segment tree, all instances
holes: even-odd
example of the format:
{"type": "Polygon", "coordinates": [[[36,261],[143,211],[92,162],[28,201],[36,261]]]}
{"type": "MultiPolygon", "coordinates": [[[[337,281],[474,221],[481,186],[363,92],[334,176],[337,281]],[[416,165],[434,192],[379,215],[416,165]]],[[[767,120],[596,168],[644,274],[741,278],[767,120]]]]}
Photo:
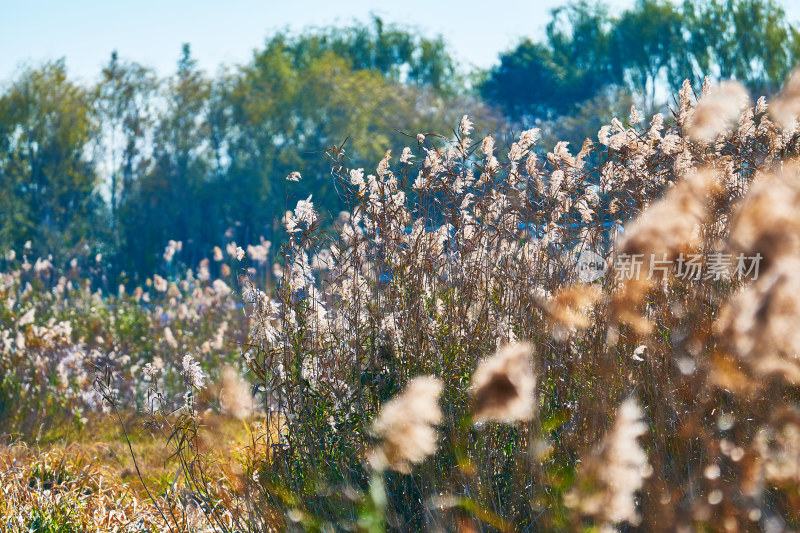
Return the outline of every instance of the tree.
{"type": "Polygon", "coordinates": [[[660,105],[656,100],[660,88],[669,91],[679,86],[685,78],[698,80],[706,75],[719,78],[735,78],[746,84],[752,93],[759,95],[774,92],[793,66],[797,45],[797,30],[787,22],[783,9],[773,0],[707,0],[703,2],[686,2],[680,7],[666,0],[638,0],[633,6],[616,17],[609,17],[603,5],[589,5],[582,1],[553,11],[542,42],[524,40],[514,49],[501,55],[500,64],[490,71],[480,90],[486,99],[498,105],[510,116],[525,115],[529,123],[532,119],[547,120],[573,112],[582,102],[614,93],[620,87],[626,89],[649,112],[660,105]]]}
{"type": "Polygon", "coordinates": [[[399,25],[386,24],[378,17],[373,16],[370,24],[356,24],[344,27],[331,27],[304,31],[302,35],[296,36],[280,33],[274,36],[267,44],[267,50],[279,45],[293,56],[295,62],[315,60],[332,53],[348,62],[352,70],[369,70],[376,71],[393,81],[431,87],[438,92],[451,93],[460,91],[462,81],[457,72],[456,64],[441,37],[431,39],[399,25]]]}
{"type": "MultiPolygon", "coordinates": [[[[113,257],[116,270],[147,275],[160,267],[160,255],[169,239],[184,241],[182,259],[192,265],[227,238],[230,228],[239,243],[256,242],[261,235],[272,239],[285,210],[310,194],[323,213],[336,213],[344,204],[330,175],[331,162],[325,150],[344,144],[348,164],[371,171],[391,147],[396,158],[406,145],[418,153],[417,132],[448,133],[468,113],[485,132],[498,133],[501,117],[460,86],[461,78],[441,38],[431,39],[375,18],[369,25],[319,29],[297,36],[282,33],[270,38],[249,63],[221,72],[211,79],[199,70],[188,45],[183,47],[174,76],[159,82],[150,70],[112,54],[96,86],[89,92],[67,81],[62,64],[27,73],[27,84],[37,81],[36,92],[20,86],[2,96],[2,160],[0,164],[0,238],[20,243],[35,232],[40,220],[53,220],[53,215],[37,214],[42,202],[50,209],[78,202],[54,197],[52,184],[80,172],[75,187],[63,188],[85,202],[82,234],[93,243],[109,244],[104,256],[113,257]],[[39,159],[43,138],[64,130],[73,136],[57,147],[72,150],[67,158],[52,150],[39,159]],[[26,177],[13,166],[24,155],[37,170],[26,177]],[[285,177],[296,170],[304,176],[300,183],[287,184],[285,177]],[[25,145],[21,131],[35,130],[36,139],[25,145]],[[33,110],[30,117],[20,114],[27,104],[33,110]],[[48,184],[46,194],[36,181],[48,184]]],[[[51,251],[56,240],[74,241],[69,224],[60,224],[40,249],[51,251]]]]}
{"type": "Polygon", "coordinates": [[[775,91],[793,66],[796,56],[793,52],[795,29],[787,22],[784,10],[773,0],[712,0],[696,6],[686,5],[692,37],[692,52],[700,73],[707,74],[717,72],[720,78],[735,78],[741,81],[755,94],[765,94],[775,91]]]}
{"type": "Polygon", "coordinates": [[[136,63],[119,61],[117,52],[113,51],[108,64],[102,70],[101,79],[92,95],[101,129],[100,134],[100,144],[109,169],[109,188],[112,229],[116,232],[118,219],[117,209],[120,203],[125,203],[136,176],[143,173],[148,162],[147,154],[146,135],[153,121],[152,100],[156,93],[158,85],[152,71],[136,63]]]}
{"type": "Polygon", "coordinates": [[[0,100],[0,244],[4,247],[19,248],[29,239],[39,254],[53,253],[58,255],[82,240],[101,240],[105,238],[98,219],[103,217],[102,200],[96,192],[97,180],[89,147],[95,136],[88,92],[67,80],[66,67],[62,59],[22,73],[0,100]]]}
{"type": "Polygon", "coordinates": [[[554,63],[552,55],[545,45],[525,40],[512,52],[501,55],[499,66],[494,69],[481,88],[482,95],[491,101],[496,102],[508,116],[525,116],[531,121],[536,117],[548,117],[566,112],[574,99],[568,94],[565,79],[567,72],[554,63]]]}
{"type": "Polygon", "coordinates": [[[645,109],[652,110],[656,107],[656,90],[660,82],[672,87],[678,87],[687,76],[691,77],[693,72],[690,52],[687,41],[691,29],[683,15],[672,3],[662,0],[638,0],[634,8],[623,12],[613,25],[611,36],[611,60],[628,89],[641,93],[645,109]]]}
{"type": "Polygon", "coordinates": [[[481,89],[481,94],[490,101],[499,104],[506,114],[530,123],[539,120],[551,119],[569,112],[575,104],[592,97],[614,80],[613,64],[608,62],[609,50],[609,19],[604,6],[592,6],[584,2],[553,10],[544,42],[537,44],[525,38],[514,50],[501,55],[499,66],[493,69],[481,89]]]}
{"type": "Polygon", "coordinates": [[[257,53],[252,62],[224,82],[225,86],[219,90],[228,109],[212,111],[228,121],[223,145],[227,163],[220,191],[222,217],[229,227],[236,227],[241,239],[272,238],[272,232],[285,210],[292,207],[298,198],[313,194],[316,204],[325,211],[334,212],[344,207],[330,175],[330,161],[324,152],[348,139],[345,149],[350,164],[372,169],[390,147],[398,155],[405,145],[416,146],[416,141],[403,136],[400,131],[414,135],[421,131],[446,132],[456,125],[463,114],[477,112],[484,125],[493,126],[499,122],[484,106],[464,95],[444,95],[430,86],[401,83],[378,69],[356,69],[350,60],[331,51],[318,55],[317,36],[311,35],[308,43],[299,38],[288,44],[283,38],[270,40],[264,50],[257,53]],[[301,171],[302,181],[287,187],[285,177],[293,171],[301,171]]]}
{"type": "Polygon", "coordinates": [[[133,192],[120,213],[124,226],[123,254],[130,260],[134,261],[138,271],[151,271],[157,254],[169,239],[185,241],[187,258],[199,254],[198,246],[209,241],[207,234],[214,226],[207,224],[205,205],[202,199],[209,166],[208,133],[206,117],[210,86],[203,73],[198,70],[188,45],[184,44],[175,75],[169,82],[164,98],[166,108],[154,128],[152,151],[153,163],[148,172],[134,184],[133,192]]]}

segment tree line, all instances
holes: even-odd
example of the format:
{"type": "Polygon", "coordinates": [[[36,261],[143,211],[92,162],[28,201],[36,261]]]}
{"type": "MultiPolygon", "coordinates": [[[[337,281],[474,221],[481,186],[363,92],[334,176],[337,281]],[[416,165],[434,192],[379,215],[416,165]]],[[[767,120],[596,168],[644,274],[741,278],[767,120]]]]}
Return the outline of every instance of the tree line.
{"type": "Polygon", "coordinates": [[[280,239],[279,224],[285,210],[312,193],[317,206],[334,215],[343,205],[330,174],[329,148],[342,145],[351,166],[372,168],[390,148],[397,155],[406,146],[415,146],[417,132],[447,133],[466,112],[483,131],[497,134],[535,125],[544,128],[546,144],[557,137],[577,144],[594,137],[599,126],[634,102],[652,112],[665,103],[664,97],[686,77],[699,83],[703,76],[741,79],[754,94],[773,93],[798,58],[800,35],[774,0],[715,0],[677,4],[659,0],[639,0],[629,9],[613,15],[602,5],[579,2],[554,10],[541,40],[525,39],[499,57],[497,66],[485,71],[470,70],[454,60],[443,40],[374,18],[369,23],[319,29],[298,34],[283,32],[270,36],[247,64],[225,68],[212,76],[199,69],[188,44],[180,52],[174,74],[162,80],[150,69],[113,53],[93,86],[70,80],[64,59],[26,68],[0,90],[0,251],[21,250],[28,240],[36,254],[53,254],[55,262],[100,253],[116,273],[147,275],[157,269],[167,240],[183,240],[185,260],[193,264],[209,254],[212,247],[233,239],[241,243],[280,239]],[[303,179],[287,188],[286,175],[299,170],[303,179]]]}

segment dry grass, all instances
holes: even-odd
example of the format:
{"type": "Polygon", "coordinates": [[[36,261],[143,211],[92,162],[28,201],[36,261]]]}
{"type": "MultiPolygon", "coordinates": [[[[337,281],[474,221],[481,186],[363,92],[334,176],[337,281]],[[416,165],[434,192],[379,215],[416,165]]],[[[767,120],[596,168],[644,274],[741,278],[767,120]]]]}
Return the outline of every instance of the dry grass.
{"type": "Polygon", "coordinates": [[[0,499],[0,519],[6,531],[163,531],[164,523],[154,507],[143,501],[129,485],[120,481],[118,472],[107,464],[108,449],[102,445],[92,446],[71,445],[65,448],[53,447],[43,451],[17,445],[0,451],[0,483],[4,495],[0,499]]]}
{"type": "MultiPolygon", "coordinates": [[[[6,526],[2,531],[27,531],[32,527],[37,531],[205,531],[208,527],[206,519],[199,511],[183,479],[181,462],[160,436],[143,427],[140,415],[130,415],[125,422],[132,449],[144,478],[138,477],[121,427],[105,415],[92,415],[80,431],[68,425],[43,433],[36,444],[13,443],[0,449],[0,483],[4,490],[0,510],[0,522],[6,526]],[[143,482],[149,487],[163,509],[172,508],[178,518],[168,527],[146,493],[143,482]]],[[[264,446],[266,426],[256,419],[241,420],[225,415],[206,413],[199,421],[202,425],[198,449],[209,466],[205,473],[222,482],[235,493],[242,492],[245,465],[268,461],[268,451],[264,446]]]]}
{"type": "MultiPolygon", "coordinates": [[[[372,174],[349,167],[342,147],[333,149],[334,173],[351,208],[328,228],[308,198],[283,217],[287,238],[277,260],[259,251],[256,275],[240,277],[247,321],[231,329],[250,332],[240,348],[255,388],[249,389],[229,371],[220,409],[216,386],[206,387],[216,349],[210,345],[226,332],[206,322],[231,317],[234,307],[204,280],[191,292],[157,279],[181,328],[167,331],[156,312],[146,320],[173,352],[163,368],[147,367],[147,383],[125,374],[127,363],[106,365],[94,385],[113,414],[128,401],[138,401],[143,417],[122,422],[127,432],[91,423],[80,439],[115,442],[101,449],[143,503],[142,487],[165,524],[185,530],[190,508],[201,511],[204,527],[222,531],[417,531],[606,530],[610,529],[747,531],[800,528],[798,341],[799,187],[800,132],[772,122],[764,99],[745,107],[739,86],[726,85],[698,97],[686,81],[671,116],[643,124],[634,109],[628,124],[616,119],[575,154],[562,142],[544,154],[535,151],[538,132],[532,129],[509,141],[468,139],[474,127],[467,117],[453,138],[418,134],[395,166],[388,152],[372,174]],[[654,271],[658,259],[684,270],[691,255],[709,261],[739,254],[761,256],[759,276],[736,274],[733,267],[694,277],[677,268],[654,271]],[[587,249],[600,254],[609,268],[592,281],[579,278],[576,258],[587,249]],[[261,401],[262,430],[250,432],[218,411],[248,416],[253,390],[261,401]],[[625,254],[641,256],[639,276],[618,275],[625,254]],[[188,303],[215,310],[192,321],[188,303]],[[274,271],[273,283],[260,289],[254,278],[274,271]],[[128,438],[137,464],[123,458],[128,438]]],[[[19,330],[33,340],[38,318],[14,312],[10,340],[19,330]]],[[[3,278],[13,298],[23,291],[20,275],[3,278]]],[[[784,90],[781,114],[793,113],[795,89],[784,90]]],[[[33,353],[50,355],[57,371],[58,356],[33,343],[33,353]]],[[[26,512],[30,505],[21,499],[12,512],[26,512]]],[[[230,242],[229,255],[242,258],[237,246],[230,242]]],[[[22,361],[16,340],[8,351],[22,361]]]]}

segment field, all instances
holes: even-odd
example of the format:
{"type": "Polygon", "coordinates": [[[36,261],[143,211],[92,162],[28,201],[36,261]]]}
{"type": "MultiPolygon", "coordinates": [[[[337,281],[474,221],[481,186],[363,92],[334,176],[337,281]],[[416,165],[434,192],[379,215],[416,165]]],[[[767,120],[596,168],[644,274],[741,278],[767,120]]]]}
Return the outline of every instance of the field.
{"type": "MultiPolygon", "coordinates": [[[[481,127],[465,116],[451,135],[419,134],[401,154],[387,153],[374,169],[348,168],[344,152],[333,148],[333,178],[350,209],[334,217],[323,217],[309,196],[284,215],[282,242],[220,243],[195,265],[182,255],[183,242],[167,242],[158,274],[141,283],[109,281],[102,256],[79,252],[65,269],[20,248],[0,259],[0,417],[0,527],[4,531],[634,531],[776,531],[800,529],[800,334],[800,181],[798,177],[800,74],[794,74],[775,99],[752,101],[738,82],[705,83],[699,95],[685,82],[669,115],[646,117],[635,108],[574,151],[565,143],[541,148],[539,130],[526,130],[511,139],[472,136],[481,127]]],[[[288,189],[305,177],[290,174],[288,189]]]]}

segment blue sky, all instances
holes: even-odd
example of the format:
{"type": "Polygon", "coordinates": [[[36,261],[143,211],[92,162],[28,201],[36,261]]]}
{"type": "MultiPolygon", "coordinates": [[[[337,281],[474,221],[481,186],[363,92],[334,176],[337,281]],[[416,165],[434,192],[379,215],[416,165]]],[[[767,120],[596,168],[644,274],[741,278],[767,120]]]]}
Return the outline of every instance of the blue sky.
{"type": "MultiPolygon", "coordinates": [[[[543,30],[551,8],[564,4],[563,0],[494,0],[477,2],[470,0],[405,0],[401,2],[381,2],[362,0],[261,0],[231,0],[224,2],[201,0],[140,0],[136,1],[106,0],[0,0],[0,80],[7,81],[24,63],[33,63],[64,56],[71,74],[83,80],[94,80],[113,49],[118,49],[121,56],[154,67],[161,76],[172,72],[182,43],[189,42],[202,68],[213,73],[220,65],[246,62],[269,34],[283,28],[299,30],[305,27],[364,20],[373,12],[388,21],[412,25],[430,36],[442,34],[460,61],[483,67],[490,66],[501,52],[525,36],[537,37],[543,30]]],[[[800,3],[784,2],[791,20],[800,20],[800,3]]],[[[615,10],[631,5],[634,0],[611,0],[608,4],[615,10]]]]}

